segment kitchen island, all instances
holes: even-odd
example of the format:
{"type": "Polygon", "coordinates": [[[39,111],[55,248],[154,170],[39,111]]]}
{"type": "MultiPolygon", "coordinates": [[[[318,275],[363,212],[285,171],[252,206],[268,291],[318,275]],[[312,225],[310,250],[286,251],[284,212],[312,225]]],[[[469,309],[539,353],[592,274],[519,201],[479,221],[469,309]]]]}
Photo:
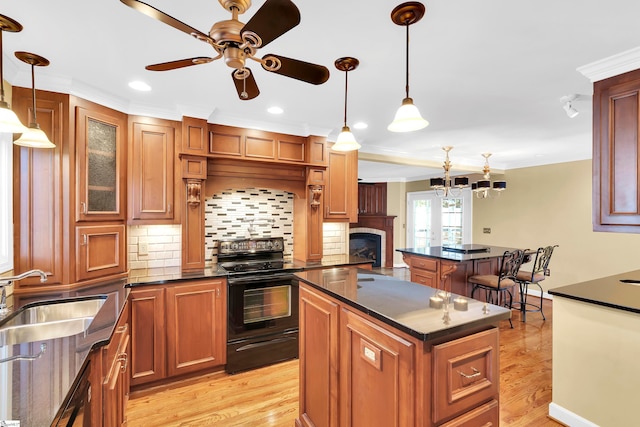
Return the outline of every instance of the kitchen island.
{"type": "Polygon", "coordinates": [[[567,425],[598,426],[625,426],[638,425],[638,416],[633,409],[638,403],[640,376],[637,366],[640,359],[640,270],[625,273],[561,287],[550,289],[549,293],[553,295],[553,398],[549,408],[549,415],[567,425]]]}
{"type": "Polygon", "coordinates": [[[501,247],[485,245],[470,244],[468,245],[453,245],[449,248],[445,247],[405,248],[396,250],[402,253],[404,262],[409,266],[411,274],[411,281],[439,289],[445,289],[456,294],[470,296],[472,287],[467,284],[468,276],[477,275],[496,274],[499,269],[500,259],[504,252],[514,250],[514,248],[501,247]]]}
{"type": "Polygon", "coordinates": [[[300,286],[300,411],[296,426],[426,426],[499,424],[499,339],[497,326],[499,321],[511,318],[509,310],[421,285],[363,270],[337,268],[296,273],[300,286]]]}

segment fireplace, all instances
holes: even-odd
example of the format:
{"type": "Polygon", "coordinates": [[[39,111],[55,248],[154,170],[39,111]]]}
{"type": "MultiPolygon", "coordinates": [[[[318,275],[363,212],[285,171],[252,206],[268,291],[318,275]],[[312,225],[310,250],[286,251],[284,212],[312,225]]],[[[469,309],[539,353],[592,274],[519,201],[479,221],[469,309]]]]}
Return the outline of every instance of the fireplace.
{"type": "Polygon", "coordinates": [[[374,260],[373,267],[380,267],[381,265],[382,254],[381,247],[382,236],[377,234],[369,233],[361,233],[358,232],[354,233],[350,233],[349,240],[349,255],[361,257],[367,259],[374,260]]]}
{"type": "Polygon", "coordinates": [[[353,234],[358,234],[363,233],[369,235],[376,235],[379,241],[378,257],[377,255],[378,264],[373,265],[388,268],[393,268],[393,243],[394,239],[393,228],[393,223],[396,216],[360,215],[357,223],[350,224],[350,242],[353,234]]]}

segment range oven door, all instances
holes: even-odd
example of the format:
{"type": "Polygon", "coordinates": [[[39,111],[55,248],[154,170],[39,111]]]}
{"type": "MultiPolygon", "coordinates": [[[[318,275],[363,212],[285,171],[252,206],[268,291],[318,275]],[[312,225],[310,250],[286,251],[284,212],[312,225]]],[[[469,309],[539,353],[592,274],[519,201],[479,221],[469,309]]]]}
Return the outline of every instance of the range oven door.
{"type": "Polygon", "coordinates": [[[261,274],[229,278],[228,297],[228,319],[227,372],[237,372],[298,357],[298,325],[299,321],[298,304],[298,285],[291,274],[261,274]]]}

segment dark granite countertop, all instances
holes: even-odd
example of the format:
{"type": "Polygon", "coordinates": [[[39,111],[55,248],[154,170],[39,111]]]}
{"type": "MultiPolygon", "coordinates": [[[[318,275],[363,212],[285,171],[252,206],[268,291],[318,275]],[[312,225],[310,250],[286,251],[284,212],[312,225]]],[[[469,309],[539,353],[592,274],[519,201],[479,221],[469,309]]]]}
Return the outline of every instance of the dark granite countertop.
{"type": "Polygon", "coordinates": [[[551,289],[548,292],[552,295],[571,299],[636,313],[640,313],[640,270],[636,270],[593,280],[560,287],[551,289]],[[620,280],[631,281],[626,283],[620,280]]]}
{"type": "MultiPolygon", "coordinates": [[[[160,285],[164,284],[177,283],[181,281],[194,280],[223,277],[227,277],[229,273],[218,265],[206,269],[159,276],[150,276],[146,274],[146,270],[141,272],[131,271],[129,275],[128,287],[136,287],[150,285],[160,285]]],[[[372,264],[374,260],[365,259],[360,257],[344,256],[335,258],[331,261],[305,262],[297,260],[290,261],[285,263],[284,269],[288,269],[293,272],[336,267],[353,266],[372,264]]]]}
{"type": "Polygon", "coordinates": [[[61,338],[10,345],[0,347],[0,360],[19,355],[34,355],[40,353],[42,344],[46,345],[45,351],[39,358],[32,360],[17,360],[0,363],[0,424],[6,420],[20,420],[20,427],[34,426],[39,427],[52,425],[62,414],[62,410],[71,396],[81,373],[87,364],[91,351],[108,343],[127,299],[126,280],[120,280],[112,283],[95,286],[79,291],[65,292],[63,298],[52,298],[51,294],[38,297],[33,295],[23,301],[14,297],[15,302],[10,315],[0,320],[0,326],[16,315],[21,309],[36,305],[61,302],[74,299],[84,299],[95,296],[103,297],[105,301],[86,331],[79,334],[61,338]]]}
{"type": "Polygon", "coordinates": [[[495,324],[502,320],[509,319],[511,314],[509,309],[489,304],[487,313],[483,313],[485,303],[465,297],[468,305],[468,311],[455,310],[453,302],[459,296],[452,293],[448,313],[449,319],[447,323],[443,319],[445,313],[443,308],[430,308],[430,298],[441,292],[433,288],[360,269],[336,268],[337,269],[312,270],[294,274],[299,279],[358,310],[423,341],[431,340],[469,329],[495,324]]]}
{"type": "Polygon", "coordinates": [[[451,250],[445,250],[442,246],[421,248],[408,248],[396,249],[398,252],[438,259],[454,261],[466,261],[493,258],[502,256],[505,251],[511,251],[515,249],[513,248],[474,244],[473,246],[476,247],[481,246],[486,248],[486,251],[465,253],[451,250]]]}

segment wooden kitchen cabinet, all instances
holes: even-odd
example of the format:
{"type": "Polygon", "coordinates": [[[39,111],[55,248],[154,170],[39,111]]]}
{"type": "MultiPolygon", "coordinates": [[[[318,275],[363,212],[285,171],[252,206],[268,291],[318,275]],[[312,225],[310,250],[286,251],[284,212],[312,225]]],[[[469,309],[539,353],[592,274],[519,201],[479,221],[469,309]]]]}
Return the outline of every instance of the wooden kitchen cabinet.
{"type": "Polygon", "coordinates": [[[201,283],[174,286],[166,288],[167,344],[167,372],[170,377],[226,364],[226,284],[224,280],[214,280],[201,283]]]}
{"type": "Polygon", "coordinates": [[[166,120],[133,116],[129,118],[130,134],[128,174],[129,190],[129,220],[138,223],[172,223],[176,217],[174,195],[176,191],[175,166],[177,156],[175,155],[176,140],[181,141],[179,123],[166,120]]]}
{"type": "Polygon", "coordinates": [[[640,233],[640,188],[638,159],[640,155],[640,69],[599,81],[594,83],[593,107],[593,231],[640,233]]]}
{"type": "Polygon", "coordinates": [[[76,227],[76,253],[77,257],[76,270],[76,278],[80,281],[102,277],[126,272],[126,233],[124,224],[116,224],[114,225],[98,225],[82,226],[76,227]]]}
{"type": "Polygon", "coordinates": [[[329,221],[333,220],[348,221],[353,223],[357,222],[357,197],[358,193],[357,178],[357,151],[347,152],[340,152],[329,150],[328,158],[329,164],[327,175],[327,185],[324,198],[325,210],[324,219],[329,221]]]}
{"type": "Polygon", "coordinates": [[[358,183],[358,215],[362,215],[387,216],[387,185],[386,181],[381,183],[358,183]]]}
{"type": "Polygon", "coordinates": [[[76,208],[76,221],[109,221],[125,219],[126,149],[126,128],[127,118],[126,114],[92,103],[79,101],[80,105],[75,108],[75,119],[76,165],[77,169],[76,178],[77,201],[76,208]]]}
{"type": "Polygon", "coordinates": [[[210,279],[163,286],[146,286],[132,289],[130,295],[132,332],[131,369],[131,385],[137,386],[189,373],[223,366],[226,362],[226,279],[210,279]]]}
{"type": "MultiPolygon", "coordinates": [[[[383,426],[470,426],[499,425],[499,337],[497,328],[493,327],[442,337],[429,341],[422,341],[388,325],[305,283],[300,281],[300,405],[296,427],[383,426]]],[[[358,283],[347,279],[346,283],[358,283]]]]}
{"type": "Polygon", "coordinates": [[[127,307],[125,306],[110,343],[102,349],[103,354],[102,367],[104,378],[102,385],[102,402],[103,426],[108,427],[126,425],[126,408],[129,395],[130,373],[129,357],[130,351],[130,333],[129,316],[127,307]]]}

